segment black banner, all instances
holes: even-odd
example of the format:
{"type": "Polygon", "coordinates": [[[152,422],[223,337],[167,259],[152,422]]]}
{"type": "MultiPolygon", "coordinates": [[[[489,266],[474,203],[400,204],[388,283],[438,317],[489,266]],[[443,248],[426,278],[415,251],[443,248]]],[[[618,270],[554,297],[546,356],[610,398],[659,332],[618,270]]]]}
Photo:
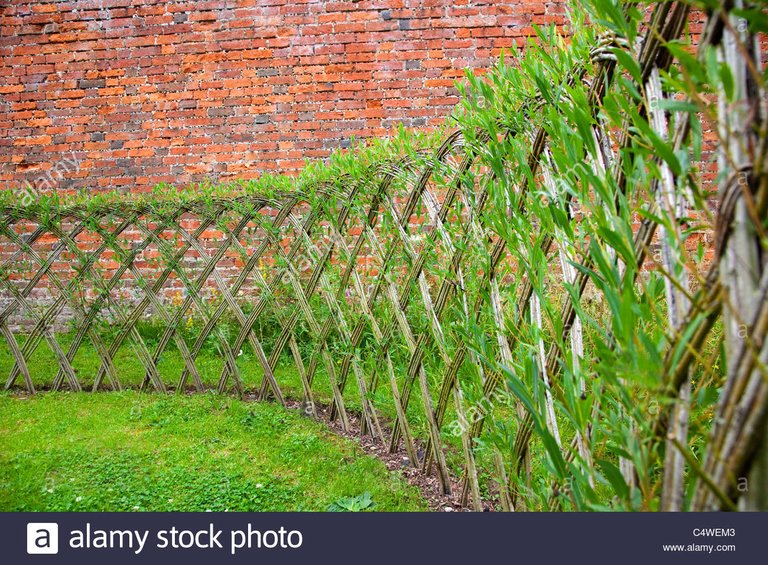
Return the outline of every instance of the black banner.
{"type": "Polygon", "coordinates": [[[768,514],[753,513],[733,514],[532,514],[451,513],[429,514],[361,514],[143,513],[4,513],[0,519],[4,563],[75,563],[79,564],[168,563],[183,559],[185,564],[210,563],[337,563],[391,564],[396,563],[457,563],[473,565],[480,563],[551,563],[564,558],[591,564],[729,563],[764,562],[768,532],[768,514]]]}

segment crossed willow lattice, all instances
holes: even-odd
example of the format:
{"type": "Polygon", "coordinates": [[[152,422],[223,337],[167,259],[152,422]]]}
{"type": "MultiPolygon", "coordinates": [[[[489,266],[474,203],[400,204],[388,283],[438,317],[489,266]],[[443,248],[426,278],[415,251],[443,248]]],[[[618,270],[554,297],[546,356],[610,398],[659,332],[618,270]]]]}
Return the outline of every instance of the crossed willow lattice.
{"type": "MultiPolygon", "coordinates": [[[[161,391],[207,388],[196,361],[206,342],[213,342],[223,359],[216,389],[287,402],[276,370],[286,347],[293,359],[307,407],[313,411],[321,380],[329,391],[332,416],[348,429],[350,402],[360,414],[362,430],[397,449],[402,446],[412,464],[436,472],[444,492],[451,488],[444,438],[447,412],[470,424],[461,430],[464,500],[483,508],[475,443],[487,422],[486,414],[469,415],[460,373],[468,369],[479,375],[483,397],[491,404],[505,380],[498,363],[512,366],[518,338],[513,326],[524,315],[541,327],[540,293],[494,224],[486,221],[490,207],[500,205],[488,193],[499,173],[483,159],[483,148],[493,139],[479,130],[469,138],[459,131],[449,136],[431,158],[412,158],[381,164],[362,177],[344,177],[307,192],[192,200],[155,206],[128,201],[94,206],[62,206],[52,212],[33,206],[5,206],[0,217],[0,242],[4,250],[0,328],[14,360],[5,388],[22,384],[30,393],[35,391],[28,360],[44,340],[56,357],[58,371],[46,388],[123,388],[116,353],[128,343],[146,372],[142,386],[161,391]],[[100,363],[94,376],[79,375],[72,363],[85,340],[91,342],[100,363]],[[183,369],[173,382],[163,377],[159,361],[172,341],[183,359],[183,369]],[[162,321],[162,333],[151,348],[136,328],[150,314],[162,321]],[[260,379],[245,379],[238,354],[250,347],[260,379]],[[265,318],[278,321],[279,333],[265,345],[254,328],[265,318]],[[75,327],[65,351],[54,331],[63,316],[75,327]],[[424,452],[417,450],[414,418],[427,431],[424,452]],[[191,340],[185,325],[193,314],[203,321],[191,340]],[[486,329],[481,337],[461,329],[471,320],[486,329]],[[478,340],[491,342],[492,360],[479,354],[478,340]],[[237,328],[234,336],[216,330],[228,320],[237,328]],[[382,421],[382,402],[390,408],[391,422],[382,421]],[[105,322],[112,326],[111,341],[100,330],[105,322]]],[[[689,373],[721,310],[748,325],[750,340],[735,341],[708,456],[701,465],[667,449],[662,508],[679,509],[679,483],[685,462],[703,469],[693,508],[730,508],[738,497],[732,479],[749,474],[765,423],[767,389],[765,379],[768,274],[763,267],[751,302],[740,297],[739,248],[743,237],[754,237],[754,218],[764,217],[766,208],[765,143],[753,143],[754,132],[731,115],[721,117],[720,140],[740,154],[740,162],[724,164],[714,258],[704,284],[694,292],[671,262],[669,245],[662,244],[662,264],[671,272],[666,295],[671,335],[661,387],[667,402],[653,417],[651,443],[686,442],[680,404],[690,392],[689,373]]],[[[589,66],[565,79],[565,84],[587,83],[594,135],[603,156],[592,165],[612,175],[623,191],[633,138],[628,127],[613,133],[600,122],[600,105],[615,78],[621,52],[636,61],[635,87],[653,101],[663,98],[659,75],[676,62],[664,45],[681,34],[690,11],[686,4],[658,3],[636,48],[615,33],[606,33],[591,51],[589,66]]],[[[548,281],[563,291],[558,339],[536,342],[532,350],[547,390],[547,424],[557,437],[553,398],[558,395],[558,376],[570,354],[578,361],[584,333],[578,313],[593,265],[588,254],[578,254],[559,233],[540,233],[536,242],[542,257],[561,256],[560,268],[548,281]]],[[[506,475],[528,473],[535,414],[518,403],[519,424],[508,461],[498,451],[492,463],[503,509],[526,506],[506,475]]],[[[674,192],[675,175],[665,164],[653,188],[658,196],[634,233],[635,258],[642,267],[659,229],[653,214],[680,207],[674,192]]],[[[551,188],[556,170],[548,156],[550,137],[545,127],[529,131],[504,129],[506,137],[524,136],[531,141],[527,159],[532,175],[515,183],[520,192],[551,188]]],[[[746,67],[760,63],[738,50],[725,8],[709,17],[698,48],[722,44],[723,57],[740,81],[748,81],[746,67]]],[[[651,105],[637,110],[660,137],[667,135],[666,113],[651,105]]],[[[677,150],[689,144],[689,120],[681,118],[670,138],[677,150]]],[[[566,461],[583,452],[589,428],[562,449],[566,461]]],[[[534,97],[519,112],[542,112],[548,102],[534,97]]],[[[513,218],[526,213],[523,199],[500,214],[513,218]]],[[[556,481],[548,503],[552,509],[562,505],[555,493],[567,490],[556,481]]],[[[745,87],[743,97],[756,96],[745,87]]]]}

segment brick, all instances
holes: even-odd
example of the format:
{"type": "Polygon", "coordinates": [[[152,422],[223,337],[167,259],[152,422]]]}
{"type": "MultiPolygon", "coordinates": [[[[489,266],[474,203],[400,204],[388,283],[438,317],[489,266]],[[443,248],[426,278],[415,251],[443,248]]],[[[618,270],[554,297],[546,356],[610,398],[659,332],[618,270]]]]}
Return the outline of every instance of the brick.
{"type": "MultiPolygon", "coordinates": [[[[295,2],[286,1],[221,3],[215,0],[141,4],[127,0],[79,0],[73,3],[30,3],[24,0],[10,0],[4,10],[3,33],[0,37],[0,95],[5,103],[0,121],[4,163],[27,163],[35,155],[50,163],[52,155],[77,150],[81,167],[62,180],[62,188],[102,187],[146,191],[151,183],[165,181],[189,183],[205,178],[252,177],[263,171],[296,172],[306,158],[324,158],[332,148],[349,146],[349,138],[386,135],[397,122],[413,127],[432,127],[449,114],[458,100],[453,81],[462,79],[464,67],[483,69],[502,48],[532,33],[531,24],[562,21],[563,2],[480,2],[432,0],[416,3],[391,0],[369,3],[341,1],[295,2]]],[[[1,182],[23,182],[25,171],[3,168],[1,182]]]]}

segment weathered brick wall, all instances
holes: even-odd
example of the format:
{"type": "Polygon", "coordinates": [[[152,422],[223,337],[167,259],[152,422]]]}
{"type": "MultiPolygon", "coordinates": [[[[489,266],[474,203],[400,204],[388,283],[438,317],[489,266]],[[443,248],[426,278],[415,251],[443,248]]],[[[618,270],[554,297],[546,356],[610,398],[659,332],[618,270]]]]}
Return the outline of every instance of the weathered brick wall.
{"type": "Polygon", "coordinates": [[[12,1],[0,3],[0,184],[17,187],[27,182],[40,189],[105,189],[146,190],[158,182],[184,184],[205,179],[251,178],[265,171],[296,172],[307,158],[319,158],[357,138],[387,135],[398,123],[410,127],[431,127],[443,121],[457,100],[454,82],[468,68],[486,68],[501,49],[532,34],[532,24],[563,20],[563,5],[560,1],[434,0],[222,0],[212,1],[112,0],[12,1]]]}
{"type": "MultiPolygon", "coordinates": [[[[457,101],[454,80],[462,78],[465,68],[486,69],[502,49],[531,35],[533,23],[562,22],[564,5],[558,1],[422,0],[326,1],[316,0],[241,0],[208,2],[141,0],[84,0],[36,2],[14,0],[0,3],[0,189],[31,184],[34,189],[68,191],[84,188],[141,191],[163,181],[181,185],[205,179],[252,178],[264,171],[296,172],[307,158],[319,158],[357,138],[387,135],[397,124],[428,129],[442,122],[457,101]]],[[[51,277],[67,281],[77,257],[65,251],[29,297],[39,306],[51,305],[59,294],[51,277]]],[[[136,258],[136,271],[152,282],[161,270],[158,245],[151,244],[136,258]]],[[[142,295],[133,273],[128,272],[112,292],[114,301],[133,301],[142,295]]],[[[230,250],[217,265],[217,273],[231,282],[243,266],[243,257],[230,250]]],[[[180,300],[186,294],[181,279],[173,273],[157,294],[163,302],[180,300]]],[[[33,277],[35,262],[24,254],[10,278],[20,289],[33,277]]],[[[109,249],[99,257],[95,269],[106,280],[114,276],[120,266],[109,249]]],[[[363,277],[375,276],[379,266],[368,249],[357,259],[363,277]]],[[[222,236],[213,229],[201,238],[204,249],[213,256],[222,236]]],[[[81,251],[94,251],[101,239],[86,233],[75,238],[81,251]]],[[[200,266],[196,252],[190,250],[184,267],[192,278],[200,266]]],[[[0,259],[7,262],[17,247],[0,237],[0,259]]],[[[34,248],[46,258],[57,241],[46,236],[34,248]]],[[[144,236],[130,228],[120,246],[127,248],[144,236]]],[[[249,279],[237,297],[248,299],[259,290],[249,279]]],[[[73,310],[65,305],[56,320],[59,329],[73,316],[73,310]]],[[[79,289],[85,301],[93,301],[98,292],[90,283],[79,289]]],[[[424,217],[412,218],[413,231],[431,229],[424,217]]],[[[267,277],[275,265],[269,253],[259,268],[267,277]]],[[[700,32],[702,14],[691,16],[690,32],[700,32]]],[[[199,219],[187,218],[182,227],[191,232],[199,226],[199,219]]],[[[0,293],[0,311],[13,300],[7,292],[0,293]]],[[[715,132],[705,126],[705,140],[712,145],[715,132]]],[[[716,171],[712,163],[704,181],[712,182],[716,171]]],[[[243,240],[243,245],[251,251],[257,243],[243,240]]],[[[202,289],[210,299],[214,284],[202,289]]]]}

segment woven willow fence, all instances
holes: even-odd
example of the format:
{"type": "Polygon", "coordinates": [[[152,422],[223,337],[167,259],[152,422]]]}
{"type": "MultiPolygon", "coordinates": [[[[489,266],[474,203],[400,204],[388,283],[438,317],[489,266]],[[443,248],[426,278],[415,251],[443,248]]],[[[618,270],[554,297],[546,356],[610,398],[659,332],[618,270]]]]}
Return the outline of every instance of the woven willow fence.
{"type": "Polygon", "coordinates": [[[727,6],[711,12],[698,43],[700,62],[714,52],[731,72],[727,93],[719,92],[716,222],[693,221],[711,208],[685,191],[704,182],[702,171],[678,166],[695,142],[692,106],[702,102],[695,89],[675,91],[669,69],[694,67],[697,55],[670,42],[682,35],[690,12],[686,3],[659,3],[648,20],[605,2],[594,2],[611,24],[574,43],[568,64],[538,59],[558,81],[537,85],[518,100],[491,99],[488,83],[476,82],[464,105],[469,119],[433,153],[414,153],[292,193],[113,202],[95,205],[5,206],[0,217],[3,299],[0,326],[13,362],[5,387],[36,391],[29,359],[43,342],[52,350],[59,369],[40,389],[123,389],[118,351],[129,345],[145,371],[142,387],[161,392],[210,389],[287,402],[280,361],[290,355],[309,411],[327,399],[332,417],[348,430],[352,413],[359,415],[362,431],[407,454],[411,464],[436,474],[445,493],[458,471],[462,498],[478,510],[492,497],[502,509],[597,507],[594,494],[604,487],[626,508],[706,509],[762,506],[764,480],[758,460],[766,426],[768,291],[764,233],[768,188],[765,171],[766,126],[760,58],[755,36],[727,6]],[[666,304],[655,380],[651,385],[607,378],[610,360],[636,339],[628,322],[639,315],[622,297],[650,294],[649,272],[662,272],[663,290],[633,304],[651,308],[656,298],[666,304]],[[689,432],[692,389],[712,360],[704,354],[708,338],[727,356],[717,405],[705,414],[710,427],[689,432]],[[217,382],[205,381],[196,362],[203,347],[212,343],[222,359],[217,382]],[[693,274],[684,235],[697,234],[714,255],[693,274]],[[85,342],[99,355],[96,374],[84,375],[73,364],[85,342]],[[172,343],[184,361],[180,375],[164,375],[160,361],[172,343]],[[162,331],[150,346],[138,328],[147,318],[160,319],[162,331]],[[279,329],[267,342],[255,329],[267,318],[279,329]],[[532,484],[537,465],[549,469],[543,487],[532,484]],[[73,330],[66,344],[59,343],[63,318],[73,330]],[[622,91],[638,94],[623,107],[615,105],[622,91]],[[251,353],[247,378],[240,356],[244,348],[251,353]],[[748,496],[740,487],[741,477],[752,480],[748,496]],[[188,325],[193,317],[201,322],[191,336],[188,325]],[[712,337],[722,315],[724,332],[712,337]],[[651,400],[637,408],[644,390],[651,400]],[[634,186],[642,180],[644,200],[634,186]],[[599,192],[608,180],[613,192],[599,192]]]}

